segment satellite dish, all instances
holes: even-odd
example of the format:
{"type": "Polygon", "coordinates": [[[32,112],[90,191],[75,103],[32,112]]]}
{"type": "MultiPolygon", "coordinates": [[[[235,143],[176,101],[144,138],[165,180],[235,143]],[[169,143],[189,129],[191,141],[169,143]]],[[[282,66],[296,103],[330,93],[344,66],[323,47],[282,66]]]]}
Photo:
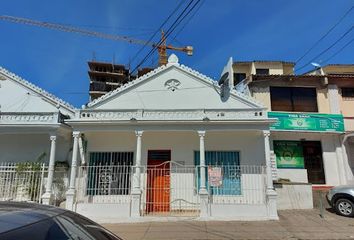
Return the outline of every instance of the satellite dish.
{"type": "Polygon", "coordinates": [[[321,68],[321,65],[317,63],[313,62],[310,64],[318,68],[321,68]]]}
{"type": "Polygon", "coordinates": [[[229,72],[225,72],[221,77],[219,81],[218,82],[219,86],[224,85],[222,84],[229,83],[225,81],[228,81],[229,72]]]}
{"type": "Polygon", "coordinates": [[[220,94],[221,100],[224,102],[226,102],[230,96],[230,92],[233,87],[234,82],[233,77],[233,61],[231,56],[229,60],[229,61],[223,69],[220,80],[218,82],[221,91],[220,94]]]}

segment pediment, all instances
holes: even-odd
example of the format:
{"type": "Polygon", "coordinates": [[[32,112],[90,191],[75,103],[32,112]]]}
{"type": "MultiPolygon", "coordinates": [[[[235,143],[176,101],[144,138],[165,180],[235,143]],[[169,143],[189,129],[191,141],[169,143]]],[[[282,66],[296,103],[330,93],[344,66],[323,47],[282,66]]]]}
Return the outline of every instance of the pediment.
{"type": "Polygon", "coordinates": [[[14,113],[19,112],[23,113],[40,112],[58,112],[59,109],[63,114],[68,115],[74,115],[74,107],[44,90],[27,81],[3,68],[0,67],[0,105],[1,103],[0,112],[12,112],[14,113]]]}
{"type": "Polygon", "coordinates": [[[103,110],[132,110],[136,109],[143,110],[171,110],[214,109],[264,109],[263,106],[252,98],[232,90],[226,100],[221,95],[221,90],[215,81],[189,68],[177,63],[173,63],[159,68],[123,86],[88,104],[88,109],[103,110]]]}

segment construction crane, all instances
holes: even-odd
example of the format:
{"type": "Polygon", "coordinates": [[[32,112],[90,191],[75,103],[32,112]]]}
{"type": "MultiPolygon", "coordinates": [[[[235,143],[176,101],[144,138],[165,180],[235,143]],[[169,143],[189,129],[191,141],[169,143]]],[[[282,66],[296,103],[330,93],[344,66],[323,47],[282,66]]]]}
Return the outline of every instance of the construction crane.
{"type": "Polygon", "coordinates": [[[163,31],[161,31],[161,39],[160,44],[158,44],[151,42],[124,36],[109,34],[87,30],[69,26],[53,23],[44,22],[30,19],[11,16],[1,15],[0,20],[16,23],[41,27],[67,32],[77,33],[78,34],[95,37],[117,41],[123,41],[134,44],[147,45],[152,47],[157,48],[159,56],[159,66],[167,64],[167,50],[171,50],[185,52],[189,56],[193,55],[193,46],[177,47],[171,45],[167,45],[165,36],[163,31]]]}

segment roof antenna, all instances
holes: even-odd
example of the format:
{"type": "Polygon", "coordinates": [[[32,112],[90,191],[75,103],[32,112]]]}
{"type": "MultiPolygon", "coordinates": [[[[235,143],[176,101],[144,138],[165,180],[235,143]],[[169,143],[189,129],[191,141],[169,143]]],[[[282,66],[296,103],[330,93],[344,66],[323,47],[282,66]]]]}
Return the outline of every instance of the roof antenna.
{"type": "Polygon", "coordinates": [[[94,50],[92,53],[92,61],[96,61],[96,54],[94,50]]]}

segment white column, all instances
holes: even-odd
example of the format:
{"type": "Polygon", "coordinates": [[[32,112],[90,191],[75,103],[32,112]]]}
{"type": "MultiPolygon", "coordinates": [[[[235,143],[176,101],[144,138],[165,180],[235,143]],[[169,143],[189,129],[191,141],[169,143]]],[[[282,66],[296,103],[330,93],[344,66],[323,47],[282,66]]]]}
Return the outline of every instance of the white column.
{"type": "Polygon", "coordinates": [[[50,138],[51,143],[50,154],[49,164],[48,171],[48,175],[47,179],[46,190],[42,197],[42,203],[48,205],[52,204],[53,197],[52,192],[52,186],[54,173],[55,163],[56,146],[56,142],[57,136],[53,135],[51,135],[50,138]]]}
{"type": "Polygon", "coordinates": [[[199,193],[205,194],[209,194],[207,193],[206,184],[206,180],[205,176],[206,172],[205,153],[205,131],[198,131],[198,133],[200,140],[200,188],[199,193]]]}
{"type": "Polygon", "coordinates": [[[335,146],[336,150],[337,162],[339,173],[339,181],[341,185],[345,185],[347,181],[346,171],[344,162],[343,153],[343,148],[341,136],[334,136],[335,146]]]}
{"type": "Polygon", "coordinates": [[[141,216],[140,212],[141,194],[142,193],[140,184],[141,170],[141,166],[142,146],[142,139],[143,131],[135,131],[136,137],[137,137],[136,150],[136,158],[135,162],[133,179],[131,197],[132,195],[131,208],[131,216],[134,217],[139,217],[141,216]]]}
{"type": "Polygon", "coordinates": [[[329,84],[328,87],[328,97],[330,105],[330,110],[332,114],[340,114],[340,108],[339,97],[338,86],[334,84],[329,84]]]}
{"type": "Polygon", "coordinates": [[[267,189],[266,193],[267,197],[268,217],[270,219],[278,219],[277,208],[276,199],[277,201],[277,194],[273,186],[272,171],[271,167],[270,146],[270,140],[269,142],[270,135],[270,131],[268,130],[264,130],[263,132],[264,140],[265,160],[266,166],[267,184],[267,189]]]}
{"type": "Polygon", "coordinates": [[[75,191],[76,179],[77,166],[78,146],[79,148],[78,143],[80,135],[80,132],[76,131],[73,132],[73,137],[74,139],[73,144],[72,159],[71,170],[70,179],[69,188],[66,194],[66,208],[70,210],[74,210],[73,205],[74,207],[74,201],[76,190],[75,191]]]}
{"type": "Polygon", "coordinates": [[[198,131],[200,146],[200,187],[199,191],[200,203],[201,210],[200,208],[200,217],[203,218],[207,218],[209,215],[209,199],[208,192],[206,188],[206,172],[205,151],[205,131],[198,131]]]}

